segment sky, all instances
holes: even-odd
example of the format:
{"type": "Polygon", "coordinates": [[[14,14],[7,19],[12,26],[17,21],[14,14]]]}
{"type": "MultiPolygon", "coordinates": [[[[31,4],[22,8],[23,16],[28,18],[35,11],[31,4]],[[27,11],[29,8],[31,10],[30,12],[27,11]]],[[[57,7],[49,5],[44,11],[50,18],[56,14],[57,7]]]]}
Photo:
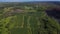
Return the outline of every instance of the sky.
{"type": "Polygon", "coordinates": [[[24,2],[35,1],[60,1],[60,0],[0,0],[0,2],[24,2]]]}

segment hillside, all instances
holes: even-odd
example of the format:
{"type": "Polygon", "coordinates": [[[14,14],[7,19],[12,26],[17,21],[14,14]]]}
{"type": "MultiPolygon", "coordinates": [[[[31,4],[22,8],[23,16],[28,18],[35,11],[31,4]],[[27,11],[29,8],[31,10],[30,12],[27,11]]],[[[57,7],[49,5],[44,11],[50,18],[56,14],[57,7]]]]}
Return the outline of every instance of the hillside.
{"type": "Polygon", "coordinates": [[[55,5],[53,1],[53,3],[49,2],[32,2],[34,3],[30,2],[18,3],[19,2],[14,3],[16,2],[12,3],[14,2],[10,3],[9,2],[5,3],[0,3],[0,34],[60,34],[60,26],[59,21],[56,20],[60,19],[59,13],[60,15],[60,10],[56,10],[58,9],[59,6],[60,8],[60,6],[56,4],[55,5]],[[58,19],[58,17],[59,17],[59,18],[58,19]]]}

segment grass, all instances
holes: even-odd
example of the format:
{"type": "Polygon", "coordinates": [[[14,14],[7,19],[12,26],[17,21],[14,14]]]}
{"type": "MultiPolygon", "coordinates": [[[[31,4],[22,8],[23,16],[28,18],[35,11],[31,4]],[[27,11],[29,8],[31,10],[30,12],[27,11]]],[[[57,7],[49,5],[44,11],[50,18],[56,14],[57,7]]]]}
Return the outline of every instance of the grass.
{"type": "MultiPolygon", "coordinates": [[[[42,12],[42,11],[41,12],[36,12],[36,10],[26,10],[26,12],[23,13],[14,13],[14,15],[13,16],[7,16],[2,13],[2,14],[0,14],[0,29],[1,29],[2,34],[38,34],[38,32],[40,32],[39,28],[41,26],[41,28],[40,29],[42,30],[42,33],[45,32],[44,27],[45,25],[44,24],[45,22],[42,19],[45,18],[46,15],[45,15],[45,12],[42,12]],[[28,12],[28,11],[30,11],[28,12]],[[39,20],[39,19],[41,19],[39,20]]],[[[52,28],[51,25],[53,26],[55,26],[56,22],[55,23],[52,23],[54,20],[50,21],[50,18],[49,18],[49,22],[48,22],[49,24],[47,26],[48,26],[52,28]],[[51,24],[50,26],[49,24],[51,24]],[[51,23],[50,22],[51,22],[51,23]]],[[[56,27],[59,26],[57,23],[56,27]]]]}

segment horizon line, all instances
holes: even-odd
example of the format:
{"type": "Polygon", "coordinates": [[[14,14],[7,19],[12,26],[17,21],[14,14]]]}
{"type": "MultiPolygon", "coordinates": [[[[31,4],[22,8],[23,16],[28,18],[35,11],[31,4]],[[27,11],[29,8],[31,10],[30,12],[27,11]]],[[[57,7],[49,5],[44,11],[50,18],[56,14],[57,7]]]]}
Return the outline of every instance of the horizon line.
{"type": "MultiPolygon", "coordinates": [[[[49,2],[49,1],[0,1],[1,2],[49,2]]],[[[60,2],[60,1],[54,0],[56,1],[53,1],[54,2],[60,2]]],[[[52,1],[51,1],[50,1],[51,3],[52,1]]]]}

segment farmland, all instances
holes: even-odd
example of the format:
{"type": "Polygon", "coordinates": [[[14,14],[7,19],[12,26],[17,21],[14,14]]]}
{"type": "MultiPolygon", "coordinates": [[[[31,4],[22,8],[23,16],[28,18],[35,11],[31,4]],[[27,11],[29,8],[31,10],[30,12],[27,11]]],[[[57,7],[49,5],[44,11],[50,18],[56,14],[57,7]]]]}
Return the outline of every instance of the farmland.
{"type": "MultiPolygon", "coordinates": [[[[40,6],[38,5],[38,6],[33,6],[33,4],[32,5],[30,4],[30,5],[27,4],[25,5],[24,4],[19,5],[19,3],[17,3],[13,5],[12,3],[9,5],[9,3],[5,5],[2,3],[2,5],[3,7],[2,8],[0,7],[0,34],[60,34],[60,25],[59,22],[57,20],[47,15],[47,13],[45,11],[47,8],[52,6],[48,6],[48,7],[45,6],[40,6]],[[15,7],[14,5],[16,5],[15,7]],[[21,6],[21,5],[23,5],[21,6]],[[30,5],[31,5],[31,6],[30,5]]],[[[56,7],[54,6],[54,7],[56,7]]]]}

